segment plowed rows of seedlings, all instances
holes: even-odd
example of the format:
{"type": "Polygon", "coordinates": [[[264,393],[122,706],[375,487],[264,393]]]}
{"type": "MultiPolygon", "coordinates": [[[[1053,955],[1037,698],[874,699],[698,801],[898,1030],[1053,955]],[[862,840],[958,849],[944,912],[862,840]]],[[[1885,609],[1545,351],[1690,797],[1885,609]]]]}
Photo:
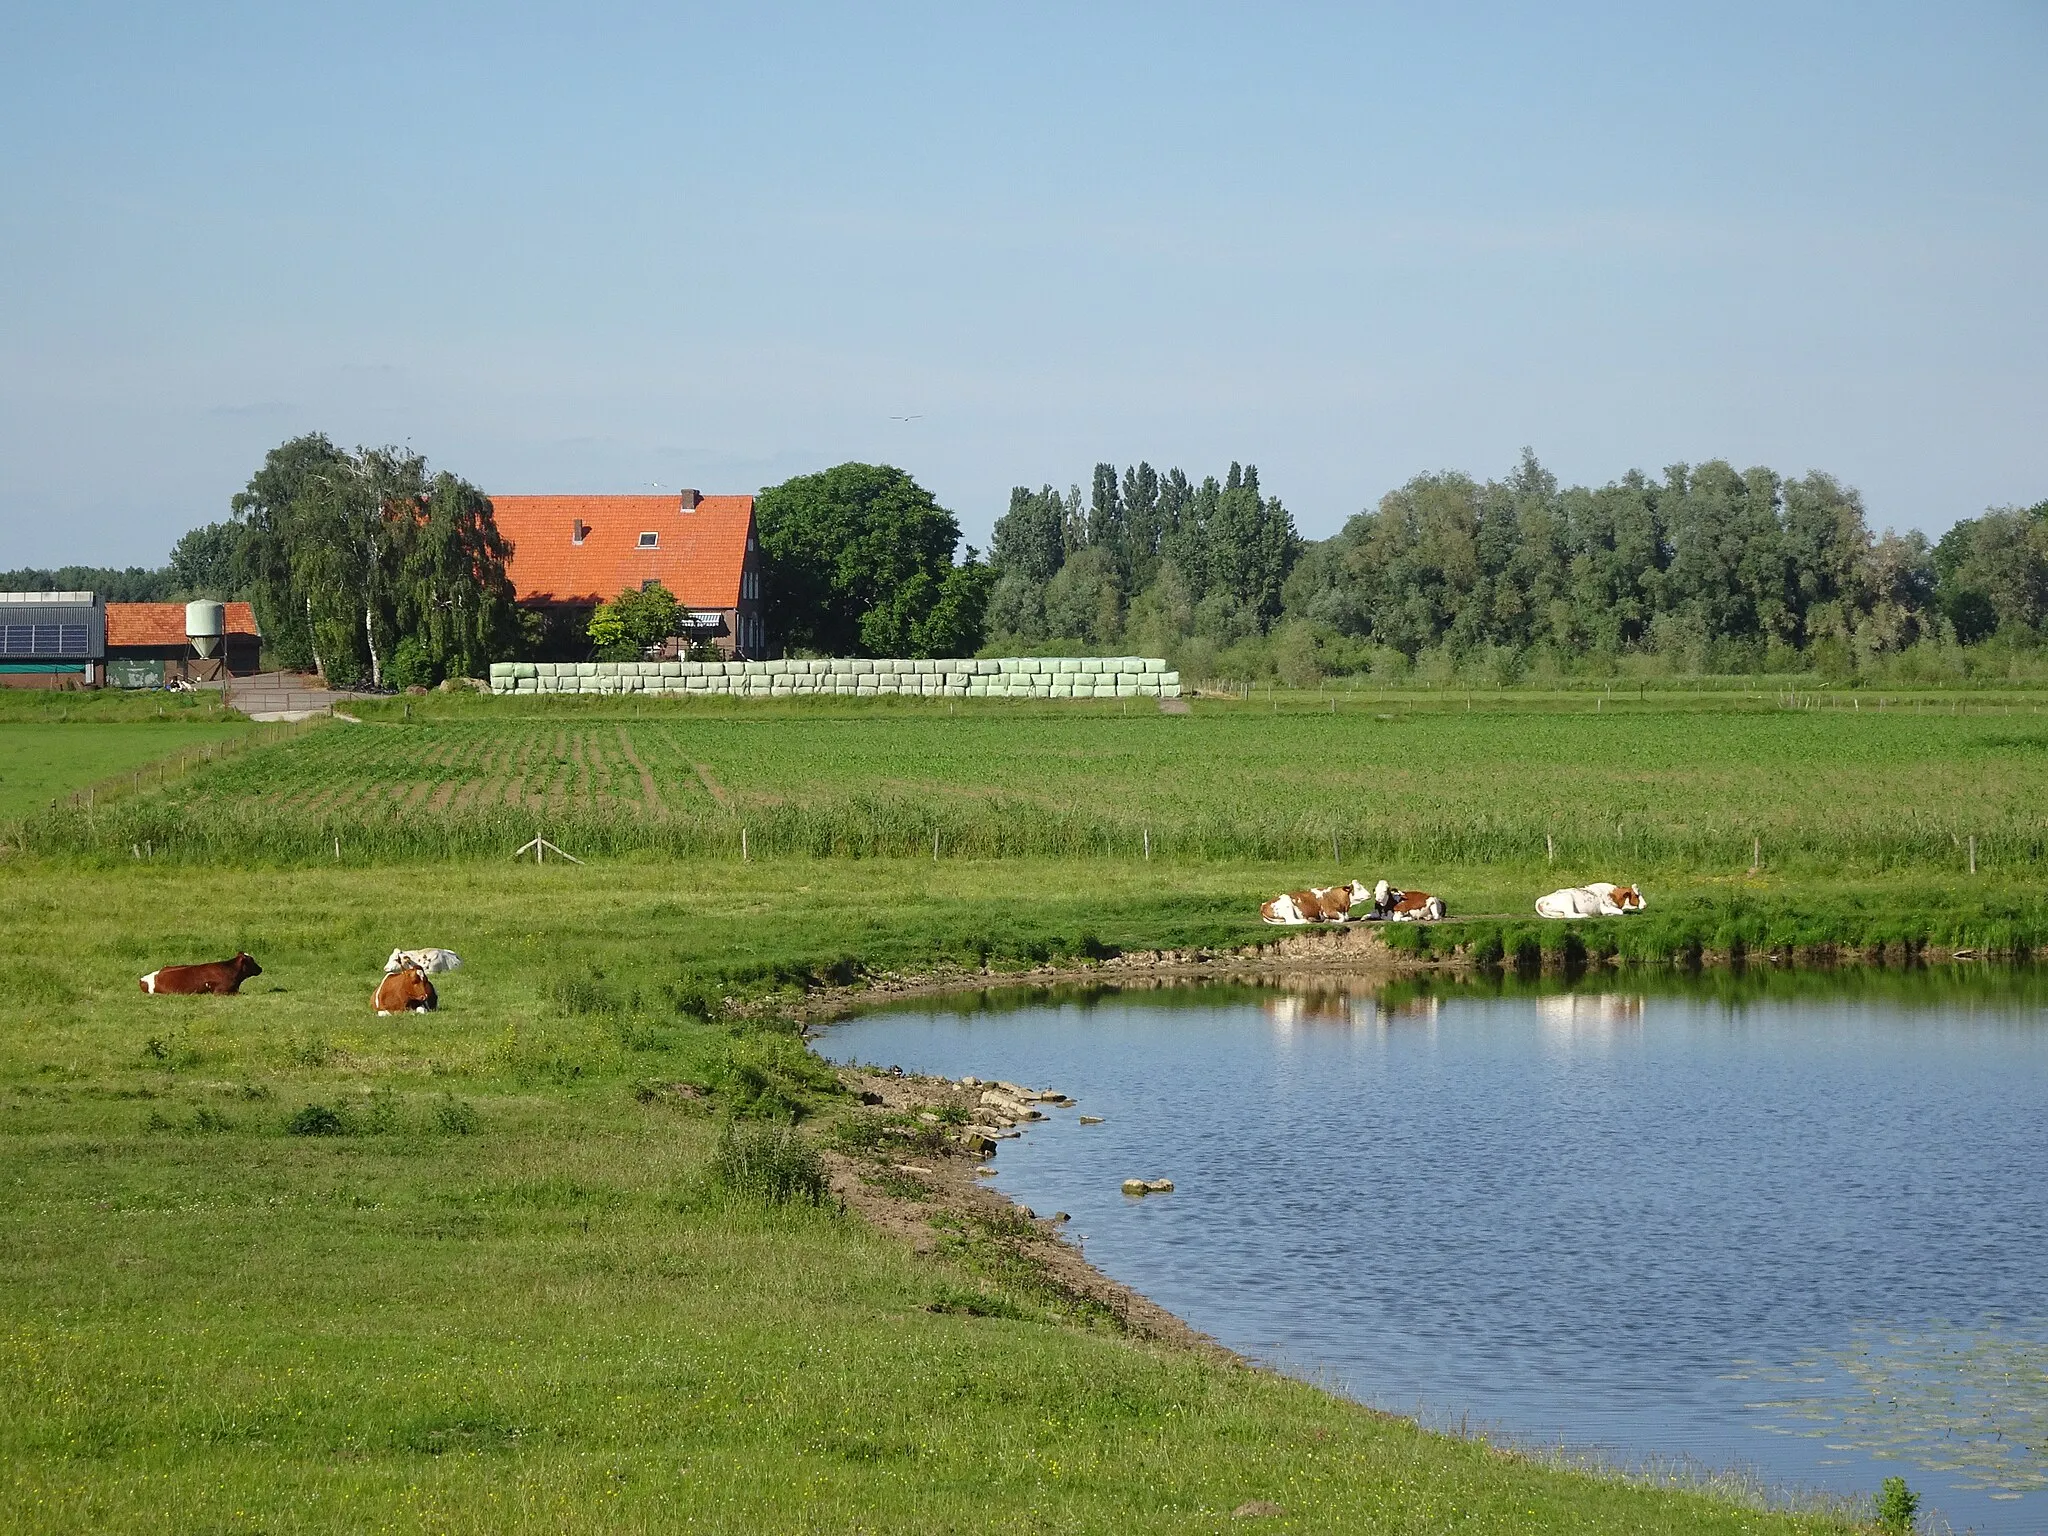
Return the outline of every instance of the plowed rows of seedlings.
{"type": "Polygon", "coordinates": [[[269,809],[318,817],[387,811],[426,815],[502,808],[547,811],[659,810],[662,792],[653,775],[634,763],[641,750],[616,726],[536,726],[456,725],[423,729],[361,728],[322,730],[267,758],[259,767],[239,762],[225,767],[208,785],[209,796],[251,800],[269,809]]]}

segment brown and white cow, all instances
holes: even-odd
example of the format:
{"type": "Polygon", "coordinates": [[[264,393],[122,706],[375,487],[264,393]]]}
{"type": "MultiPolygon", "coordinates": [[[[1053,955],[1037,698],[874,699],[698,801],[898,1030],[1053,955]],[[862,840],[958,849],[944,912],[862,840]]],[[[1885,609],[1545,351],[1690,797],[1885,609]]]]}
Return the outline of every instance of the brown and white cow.
{"type": "Polygon", "coordinates": [[[1592,882],[1585,886],[1556,891],[1539,898],[1535,905],[1538,915],[1548,918],[1568,920],[1590,917],[1624,915],[1644,910],[1647,901],[1635,885],[1620,886],[1607,882],[1592,882]]]}
{"type": "Polygon", "coordinates": [[[434,1011],[437,1006],[437,994],[424,969],[414,966],[407,966],[383,976],[372,1001],[378,1014],[384,1016],[406,1011],[419,1012],[434,1011]]]}
{"type": "Polygon", "coordinates": [[[1376,892],[1374,914],[1379,920],[1399,922],[1440,921],[1447,915],[1447,904],[1440,898],[1425,892],[1400,890],[1388,888],[1382,897],[1376,892]]]}
{"type": "Polygon", "coordinates": [[[1358,880],[1335,886],[1287,893],[1261,905],[1260,916],[1267,924],[1292,925],[1349,921],[1355,907],[1371,900],[1371,892],[1358,880]]]}
{"type": "Polygon", "coordinates": [[[243,981],[263,973],[260,967],[247,952],[240,952],[229,961],[163,967],[140,978],[139,989],[148,994],[192,995],[198,994],[235,995],[243,981]]]}

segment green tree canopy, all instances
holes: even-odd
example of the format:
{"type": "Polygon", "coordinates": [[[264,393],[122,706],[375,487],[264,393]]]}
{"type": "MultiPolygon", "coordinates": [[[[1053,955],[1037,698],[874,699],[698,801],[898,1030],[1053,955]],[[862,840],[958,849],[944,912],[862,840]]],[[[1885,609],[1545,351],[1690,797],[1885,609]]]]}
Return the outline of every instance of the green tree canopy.
{"type": "Polygon", "coordinates": [[[285,665],[312,665],[332,681],[381,685],[401,638],[408,642],[406,678],[417,682],[477,673],[517,635],[517,616],[504,566],[511,549],[497,531],[487,496],[455,475],[431,473],[422,455],[389,447],[345,452],[317,433],[279,445],[231,505],[243,528],[239,563],[272,650],[285,665]]]}
{"type": "Polygon", "coordinates": [[[682,610],[676,598],[658,581],[641,588],[629,589],[594,609],[586,632],[597,649],[599,660],[635,660],[676,633],[682,610]]]}
{"type": "Polygon", "coordinates": [[[960,532],[957,520],[907,474],[895,467],[848,463],[763,490],[756,502],[757,531],[769,565],[766,593],[768,627],[781,645],[829,654],[911,656],[970,652],[979,644],[981,616],[987,602],[989,575],[972,557],[960,568],[952,563],[960,532]]]}

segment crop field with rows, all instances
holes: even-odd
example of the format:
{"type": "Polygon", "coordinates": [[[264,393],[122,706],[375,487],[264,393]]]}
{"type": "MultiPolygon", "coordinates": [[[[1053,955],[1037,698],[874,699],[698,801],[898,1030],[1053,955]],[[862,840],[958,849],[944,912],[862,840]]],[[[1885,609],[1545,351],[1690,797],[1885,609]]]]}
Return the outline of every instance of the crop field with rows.
{"type": "Polygon", "coordinates": [[[1187,716],[1098,705],[957,707],[931,702],[705,709],[590,700],[506,700],[409,719],[394,705],[358,724],[323,724],[88,814],[70,805],[15,829],[24,847],[102,855],[274,861],[503,855],[539,832],[573,852],[749,856],[1210,858],[1557,866],[1559,875],[1590,879],[1614,868],[1733,873],[1752,867],[1872,874],[1901,869],[2024,875],[2048,864],[2048,718],[2036,713],[1705,707],[1697,700],[1610,708],[1581,699],[1568,711],[1498,702],[1486,709],[1319,707],[1311,697],[1289,705],[1200,701],[1187,716]]]}

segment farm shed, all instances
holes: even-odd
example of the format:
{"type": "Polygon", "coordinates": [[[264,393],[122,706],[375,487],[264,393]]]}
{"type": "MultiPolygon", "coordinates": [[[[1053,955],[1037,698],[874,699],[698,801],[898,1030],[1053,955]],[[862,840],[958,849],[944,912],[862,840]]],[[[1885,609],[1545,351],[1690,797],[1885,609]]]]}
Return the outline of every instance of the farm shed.
{"type": "Polygon", "coordinates": [[[59,689],[94,687],[101,681],[105,652],[105,613],[96,594],[84,591],[47,591],[39,592],[0,592],[0,687],[59,689]]]}
{"type": "Polygon", "coordinates": [[[261,635],[250,603],[231,602],[223,604],[145,603],[109,603],[105,605],[105,633],[108,682],[122,687],[156,687],[172,681],[216,681],[226,677],[254,675],[260,668],[261,635]],[[220,610],[217,637],[202,632],[212,626],[197,610],[208,607],[220,610]]]}
{"type": "Polygon", "coordinates": [[[732,660],[762,656],[766,645],[762,598],[762,563],[757,544],[752,495],[705,495],[686,489],[678,495],[493,495],[495,524],[513,547],[507,570],[519,605],[557,616],[576,627],[598,603],[658,581],[675,596],[688,615],[689,630],[678,639],[687,644],[707,643],[732,660]]]}

